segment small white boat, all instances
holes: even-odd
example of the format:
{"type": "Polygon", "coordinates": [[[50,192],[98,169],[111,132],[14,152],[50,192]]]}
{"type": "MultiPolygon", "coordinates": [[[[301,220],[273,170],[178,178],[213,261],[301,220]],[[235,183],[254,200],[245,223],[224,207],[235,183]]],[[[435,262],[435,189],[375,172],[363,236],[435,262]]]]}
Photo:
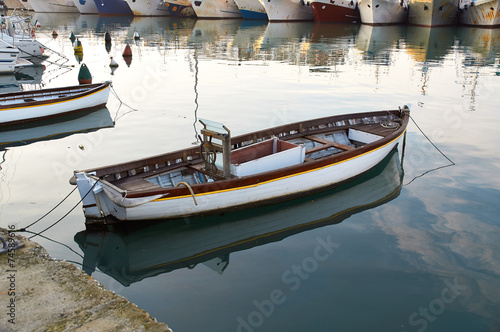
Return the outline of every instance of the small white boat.
{"type": "Polygon", "coordinates": [[[205,127],[201,130],[202,146],[190,148],[131,162],[75,172],[70,182],[77,185],[81,196],[87,223],[108,223],[114,221],[173,218],[219,213],[275,203],[310,194],[340,185],[366,172],[377,164],[402,142],[409,119],[409,109],[341,115],[284,125],[234,137],[230,137],[230,130],[222,124],[205,120],[199,120],[205,127]]]}
{"type": "Polygon", "coordinates": [[[413,25],[426,26],[430,27],[433,26],[445,26],[457,24],[458,12],[458,4],[459,0],[410,0],[408,18],[408,23],[413,25]]]}
{"type": "Polygon", "coordinates": [[[48,57],[44,53],[44,46],[34,38],[34,27],[30,27],[25,17],[17,16],[9,16],[1,18],[5,24],[5,28],[2,24],[0,28],[0,39],[16,47],[20,50],[20,57],[25,58],[37,59],[42,61],[48,57]]]}
{"type": "Polygon", "coordinates": [[[162,0],[126,0],[130,8],[135,16],[170,16],[170,12],[169,12],[167,4],[162,0]]]}
{"type": "Polygon", "coordinates": [[[360,13],[361,22],[365,24],[379,25],[390,24],[397,24],[406,22],[408,14],[408,0],[358,0],[358,5],[360,13]]]}
{"type": "Polygon", "coordinates": [[[0,40],[0,74],[13,73],[15,69],[20,55],[20,51],[16,48],[2,40],[0,40]]]}
{"type": "Polygon", "coordinates": [[[240,11],[234,0],[190,0],[193,9],[195,13],[198,18],[241,18],[242,16],[240,11]]]}
{"type": "Polygon", "coordinates": [[[74,5],[75,5],[81,14],[97,14],[99,13],[97,7],[97,6],[93,0],[73,0],[74,5]]]}
{"type": "Polygon", "coordinates": [[[0,94],[0,126],[6,126],[46,119],[88,110],[105,106],[109,96],[111,82],[104,82],[106,83],[80,85],[60,88],[56,88],[0,94]]]}
{"type": "Polygon", "coordinates": [[[459,5],[459,23],[465,25],[483,27],[496,27],[500,26],[500,0],[460,0],[459,5]]]}
{"type": "Polygon", "coordinates": [[[79,13],[79,11],[72,0],[28,0],[35,12],[42,13],[79,13]]]}
{"type": "Polygon", "coordinates": [[[308,0],[262,0],[268,16],[269,21],[314,21],[314,15],[312,9],[308,0]]]}

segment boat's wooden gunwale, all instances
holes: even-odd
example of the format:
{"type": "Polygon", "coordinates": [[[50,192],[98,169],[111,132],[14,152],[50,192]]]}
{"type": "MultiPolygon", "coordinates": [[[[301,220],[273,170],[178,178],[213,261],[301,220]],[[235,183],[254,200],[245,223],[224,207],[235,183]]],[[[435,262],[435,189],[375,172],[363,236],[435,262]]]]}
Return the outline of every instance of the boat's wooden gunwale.
{"type": "MultiPolygon", "coordinates": [[[[263,130],[232,137],[231,142],[234,149],[240,147],[247,142],[255,142],[277,136],[281,139],[288,140],[304,136],[306,128],[317,127],[317,129],[307,131],[307,135],[312,135],[334,131],[339,131],[346,130],[355,126],[350,124],[320,128],[318,127],[328,123],[359,119],[377,116],[386,116],[390,114],[396,117],[399,112],[394,110],[380,111],[332,116],[284,125],[263,130]],[[286,137],[281,134],[287,133],[286,137]]],[[[196,160],[200,159],[200,151],[199,147],[193,147],[191,148],[178,150],[164,154],[154,156],[140,159],[126,163],[109,165],[98,168],[84,170],[85,173],[95,172],[97,177],[102,178],[106,177],[107,181],[113,181],[116,179],[108,179],[112,175],[120,179],[128,177],[130,172],[137,174],[142,173],[141,169],[147,166],[148,171],[160,168],[166,164],[173,165],[191,160],[196,160]]]]}
{"type": "MultiPolygon", "coordinates": [[[[252,186],[264,182],[272,181],[277,179],[295,175],[299,173],[314,171],[316,169],[333,165],[364,154],[379,148],[398,138],[404,133],[408,120],[408,116],[405,116],[400,127],[396,129],[392,129],[392,132],[379,140],[351,150],[343,151],[333,155],[314,160],[310,160],[300,164],[276,170],[239,178],[227,179],[208,183],[191,185],[191,187],[195,195],[244,187],[252,186]]],[[[126,191],[127,198],[134,198],[143,197],[161,194],[169,198],[187,196],[191,195],[188,188],[184,187],[168,188],[158,188],[158,186],[154,186],[149,190],[126,191]]],[[[101,180],[105,186],[107,181],[101,180]]],[[[244,134],[244,138],[251,137],[244,134]]],[[[354,124],[348,127],[356,127],[354,124]]],[[[311,133],[307,131],[307,136],[311,133]]],[[[182,150],[175,153],[182,152],[182,150]]]]}
{"type": "Polygon", "coordinates": [[[108,87],[110,85],[109,81],[104,83],[74,86],[72,87],[47,89],[35,91],[27,91],[7,93],[0,96],[0,111],[26,107],[34,107],[49,104],[56,102],[64,102],[70,100],[87,96],[100,91],[108,87]],[[48,98],[44,100],[24,101],[17,103],[1,104],[16,100],[23,100],[27,98],[39,98],[41,97],[48,98]],[[62,97],[58,97],[62,94],[68,94],[62,97]]]}

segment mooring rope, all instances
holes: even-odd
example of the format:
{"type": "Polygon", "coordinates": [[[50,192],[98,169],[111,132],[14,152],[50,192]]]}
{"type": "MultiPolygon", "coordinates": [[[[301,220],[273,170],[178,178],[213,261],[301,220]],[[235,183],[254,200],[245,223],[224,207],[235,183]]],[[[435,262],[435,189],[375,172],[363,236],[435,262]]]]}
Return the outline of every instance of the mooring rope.
{"type": "Polygon", "coordinates": [[[117,110],[115,117],[115,118],[113,121],[115,124],[118,119],[131,112],[138,111],[138,110],[130,106],[123,102],[114,89],[114,88],[111,84],[110,86],[110,90],[115,97],[117,98],[120,103],[120,105],[117,110]],[[118,116],[119,111],[122,105],[122,104],[131,109],[130,111],[126,112],[119,117],[118,116]]]}
{"type": "Polygon", "coordinates": [[[418,125],[411,115],[410,114],[410,118],[415,125],[422,134],[431,144],[438,152],[450,162],[450,164],[437,167],[433,169],[427,171],[415,177],[410,181],[407,183],[403,185],[406,186],[410,184],[418,178],[419,178],[433,171],[435,171],[444,168],[456,165],[453,161],[440,150],[424,132],[418,125]]]}
{"type": "Polygon", "coordinates": [[[66,213],[59,219],[55,222],[41,231],[37,233],[31,232],[26,229],[32,226],[41,220],[56,209],[59,206],[76,190],[77,186],[60,202],[57,205],[44,215],[34,222],[27,226],[22,228],[13,230],[9,230],[9,232],[28,232],[33,234],[35,234],[27,239],[32,239],[33,237],[38,236],[40,235],[60,222],[70,214],[87,196],[92,191],[99,181],[97,180],[82,198],[66,213]]]}

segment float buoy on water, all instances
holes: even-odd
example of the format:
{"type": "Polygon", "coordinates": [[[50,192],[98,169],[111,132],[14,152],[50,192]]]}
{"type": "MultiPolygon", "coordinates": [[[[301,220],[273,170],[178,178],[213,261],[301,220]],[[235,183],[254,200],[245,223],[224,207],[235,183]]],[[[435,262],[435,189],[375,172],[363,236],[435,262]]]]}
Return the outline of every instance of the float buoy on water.
{"type": "Polygon", "coordinates": [[[134,40],[139,40],[140,38],[140,36],[138,32],[136,31],[135,31],[133,36],[134,38],[134,40]]]}
{"type": "Polygon", "coordinates": [[[70,39],[73,43],[74,42],[76,38],[73,32],[71,32],[70,39]]]}
{"type": "Polygon", "coordinates": [[[132,53],[131,48],[129,44],[127,44],[123,53],[123,56],[124,60],[129,68],[132,60],[132,53]]]}
{"type": "Polygon", "coordinates": [[[106,31],[105,36],[105,42],[107,42],[111,43],[111,37],[108,31],[107,33],[106,31]]]}
{"type": "Polygon", "coordinates": [[[75,43],[74,50],[75,54],[82,54],[83,52],[83,47],[80,40],[77,39],[75,43]]]}
{"type": "Polygon", "coordinates": [[[53,29],[52,35],[54,39],[58,36],[58,33],[54,30],[53,29]]]}
{"type": "Polygon", "coordinates": [[[118,67],[119,66],[117,62],[112,58],[114,57],[110,57],[110,62],[109,66],[111,70],[111,75],[114,75],[114,73],[118,67]]]}
{"type": "Polygon", "coordinates": [[[130,45],[129,46],[128,42],[124,50],[123,55],[124,57],[128,56],[132,56],[132,53],[130,45]]]}
{"type": "Polygon", "coordinates": [[[91,84],[92,82],[92,77],[90,72],[87,66],[83,63],[81,65],[78,77],[79,84],[91,84]]]}
{"type": "Polygon", "coordinates": [[[109,66],[112,68],[114,68],[118,67],[118,63],[112,58],[114,57],[110,57],[110,62],[109,66]]]}

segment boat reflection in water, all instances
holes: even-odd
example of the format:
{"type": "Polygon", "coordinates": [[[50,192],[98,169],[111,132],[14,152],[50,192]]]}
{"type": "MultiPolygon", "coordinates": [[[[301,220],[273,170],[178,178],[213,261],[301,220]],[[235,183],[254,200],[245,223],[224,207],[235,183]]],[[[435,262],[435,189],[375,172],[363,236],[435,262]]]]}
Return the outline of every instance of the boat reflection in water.
{"type": "Polygon", "coordinates": [[[221,274],[228,265],[230,253],[281,240],[289,236],[314,228],[339,223],[354,214],[383,204],[390,201],[399,195],[402,183],[403,174],[398,151],[394,150],[384,160],[361,176],[337,188],[313,195],[279,204],[222,215],[190,218],[151,223],[138,229],[136,221],[132,226],[122,226],[113,231],[101,232],[83,231],[75,234],[75,240],[84,252],[83,270],[90,275],[94,272],[96,267],[125,286],[149,277],[186,267],[191,268],[201,262],[221,274]]]}
{"type": "Polygon", "coordinates": [[[96,109],[70,115],[58,117],[57,119],[47,119],[26,124],[22,124],[0,128],[0,151],[8,147],[24,145],[39,141],[48,140],[65,137],[76,133],[91,132],[104,128],[114,127],[114,124],[108,109],[105,107],[96,110],[96,109]]]}

